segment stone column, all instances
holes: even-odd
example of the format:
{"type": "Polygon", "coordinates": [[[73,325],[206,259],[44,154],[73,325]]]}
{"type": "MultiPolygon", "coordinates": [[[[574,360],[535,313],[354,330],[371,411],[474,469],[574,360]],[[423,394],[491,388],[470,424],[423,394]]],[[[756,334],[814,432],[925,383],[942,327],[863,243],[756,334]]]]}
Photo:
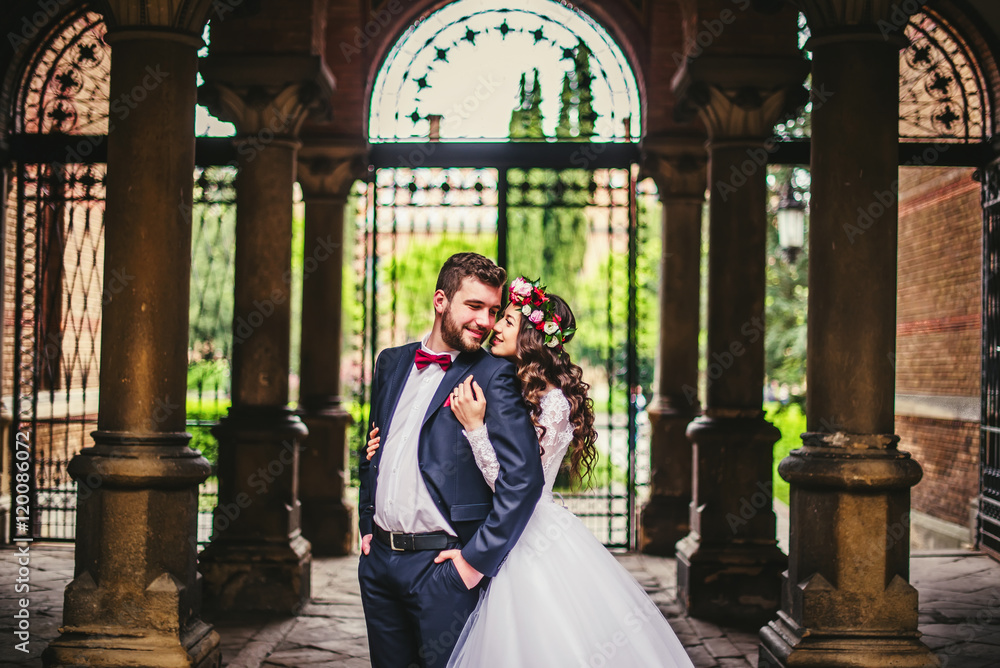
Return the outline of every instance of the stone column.
{"type": "Polygon", "coordinates": [[[352,183],[364,175],[363,146],[326,142],[310,140],[300,152],[298,176],[305,203],[305,240],[303,273],[299,415],[310,431],[301,453],[300,484],[303,535],[311,542],[314,556],[340,556],[349,554],[356,540],[354,510],[343,496],[349,483],[348,450],[348,428],[352,422],[340,394],[343,306],[342,302],[345,235],[345,208],[352,183]]]}
{"type": "Polygon", "coordinates": [[[68,470],[78,485],[74,580],[66,587],[61,633],[42,654],[45,666],[220,666],[219,636],[199,618],[201,599],[195,543],[199,484],[210,474],[210,464],[188,445],[185,410],[197,56],[208,1],[191,15],[172,12],[170,3],[109,2],[107,42],[111,45],[111,98],[132,100],[129,113],[117,119],[108,139],[104,267],[117,269],[114,285],[104,291],[98,430],[92,433],[95,444],[73,458],[68,470]]]}
{"type": "Polygon", "coordinates": [[[704,138],[656,137],[644,141],[645,167],[657,183],[662,209],[659,342],[655,371],[654,394],[648,410],[651,426],[651,495],[640,514],[640,550],[650,554],[674,556],[676,542],[688,534],[692,483],[692,446],[686,435],[687,425],[701,412],[697,394],[698,374],[702,214],[707,182],[704,138]]]}
{"type": "Polygon", "coordinates": [[[207,604],[223,610],[262,610],[286,613],[297,611],[309,599],[311,555],[309,542],[301,535],[298,493],[299,445],[308,430],[288,406],[289,384],[291,255],[293,188],[296,171],[297,133],[309,107],[320,95],[315,79],[299,78],[293,64],[272,63],[269,71],[252,58],[209,58],[201,69],[206,81],[203,99],[215,114],[233,121],[237,128],[238,180],[232,375],[232,407],[214,432],[219,441],[219,502],[215,512],[212,541],[202,554],[199,567],[205,581],[207,604]],[[281,78],[270,82],[265,79],[270,71],[281,78]]]}
{"type": "Polygon", "coordinates": [[[859,5],[845,0],[812,0],[801,3],[811,27],[813,89],[826,98],[815,104],[812,117],[812,187],[810,237],[807,433],[803,434],[803,445],[780,464],[779,473],[790,483],[791,516],[789,564],[778,618],[761,630],[760,666],[936,666],[940,663],[919,639],[917,591],[908,583],[910,488],[921,479],[921,467],[897,446],[899,438],[894,433],[894,354],[896,321],[898,122],[898,50],[904,46],[902,4],[886,0],[859,5]],[[882,27],[896,25],[887,40],[882,27]]]}
{"type": "Polygon", "coordinates": [[[691,532],[678,543],[678,597],[690,615],[724,623],[759,626],[772,616],[779,606],[780,577],[787,560],[777,546],[772,501],[772,447],[781,434],[763,418],[766,220],[766,139],[785,110],[790,91],[803,79],[808,65],[796,58],[733,61],[720,58],[697,61],[697,67],[689,66],[677,92],[696,106],[709,132],[709,231],[706,407],[703,415],[692,422],[686,433],[693,443],[693,497],[691,507],[691,532]],[[725,86],[726,76],[739,83],[739,88],[725,86]]]}

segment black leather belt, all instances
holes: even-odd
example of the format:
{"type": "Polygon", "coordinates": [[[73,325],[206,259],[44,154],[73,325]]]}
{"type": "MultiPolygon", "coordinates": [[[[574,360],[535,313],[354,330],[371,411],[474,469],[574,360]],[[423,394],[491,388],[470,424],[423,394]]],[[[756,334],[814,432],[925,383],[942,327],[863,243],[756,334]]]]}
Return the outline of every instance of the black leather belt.
{"type": "Polygon", "coordinates": [[[396,551],[444,550],[452,537],[446,532],[442,531],[423,533],[414,533],[392,532],[386,531],[374,524],[374,537],[381,542],[396,551]]]}

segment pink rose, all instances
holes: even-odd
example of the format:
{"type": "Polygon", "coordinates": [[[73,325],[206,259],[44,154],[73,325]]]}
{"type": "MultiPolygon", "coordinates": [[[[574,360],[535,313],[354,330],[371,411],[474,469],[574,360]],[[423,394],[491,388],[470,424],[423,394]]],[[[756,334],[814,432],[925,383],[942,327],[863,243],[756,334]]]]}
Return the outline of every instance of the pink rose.
{"type": "Polygon", "coordinates": [[[543,312],[539,310],[535,310],[529,315],[529,320],[533,323],[538,323],[542,321],[544,316],[543,312]]]}
{"type": "Polygon", "coordinates": [[[515,295],[522,300],[531,295],[533,289],[530,283],[519,277],[513,281],[510,288],[511,293],[515,295]]]}

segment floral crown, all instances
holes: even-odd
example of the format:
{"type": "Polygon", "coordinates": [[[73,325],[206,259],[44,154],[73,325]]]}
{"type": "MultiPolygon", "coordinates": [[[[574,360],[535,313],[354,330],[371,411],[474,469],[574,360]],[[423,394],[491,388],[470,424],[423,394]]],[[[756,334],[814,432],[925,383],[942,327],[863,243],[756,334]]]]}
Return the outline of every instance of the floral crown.
{"type": "Polygon", "coordinates": [[[545,336],[545,346],[552,348],[561,348],[568,338],[575,332],[575,328],[562,329],[560,316],[554,313],[554,305],[545,294],[544,287],[540,285],[540,279],[531,281],[523,277],[518,277],[511,284],[509,291],[509,299],[511,303],[519,307],[523,316],[533,323],[536,330],[542,331],[545,336]]]}

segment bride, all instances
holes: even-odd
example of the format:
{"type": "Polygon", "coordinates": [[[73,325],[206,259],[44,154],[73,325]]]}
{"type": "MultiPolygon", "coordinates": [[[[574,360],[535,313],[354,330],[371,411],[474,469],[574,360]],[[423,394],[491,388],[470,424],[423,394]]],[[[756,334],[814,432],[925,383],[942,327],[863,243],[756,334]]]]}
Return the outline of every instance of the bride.
{"type": "MultiPolygon", "coordinates": [[[[553,501],[552,488],[560,465],[568,450],[571,474],[579,479],[589,474],[596,457],[593,405],[580,367],[572,363],[564,347],[575,331],[575,318],[564,300],[522,276],[511,283],[509,304],[493,329],[492,353],[513,360],[538,435],[546,486],[526,528],[483,594],[464,628],[448,664],[449,668],[515,667],[580,668],[615,666],[693,667],[679,640],[645,591],[569,510],[553,501]]],[[[479,468],[491,489],[501,472],[485,426],[486,401],[471,375],[452,392],[449,406],[462,425],[479,468]]],[[[380,441],[373,431],[366,451],[370,460],[380,441]]],[[[445,550],[434,560],[439,563],[455,556],[460,550],[445,550]]]]}

